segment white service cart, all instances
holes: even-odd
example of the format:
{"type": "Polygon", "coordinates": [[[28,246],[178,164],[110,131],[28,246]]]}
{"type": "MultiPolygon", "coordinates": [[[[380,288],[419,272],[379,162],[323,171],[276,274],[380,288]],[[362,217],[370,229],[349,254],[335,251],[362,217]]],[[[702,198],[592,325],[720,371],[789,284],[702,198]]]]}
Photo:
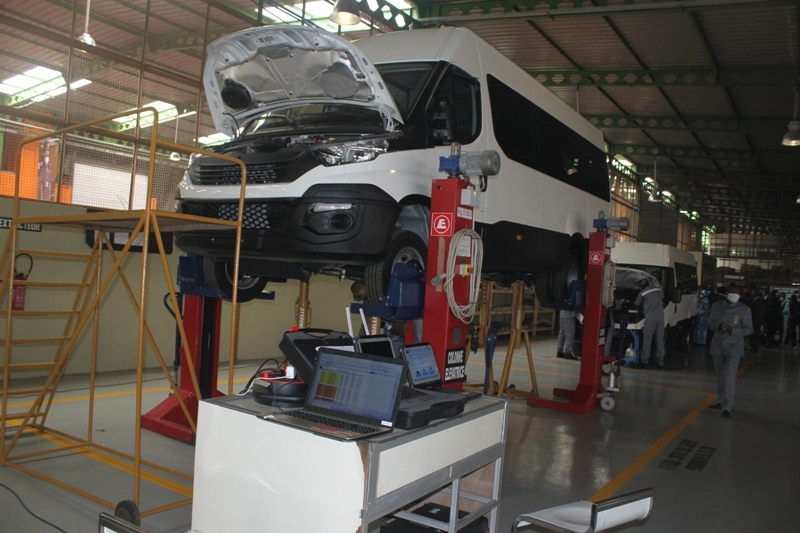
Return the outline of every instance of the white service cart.
{"type": "Polygon", "coordinates": [[[358,441],[342,442],[259,418],[274,409],[258,404],[249,397],[229,396],[200,402],[196,444],[192,528],[205,533],[260,532],[302,533],[315,532],[338,533],[369,532],[371,523],[390,514],[453,533],[483,515],[488,515],[491,533],[497,532],[499,494],[506,433],[507,405],[504,399],[482,397],[468,402],[463,413],[452,418],[437,420],[426,427],[408,431],[397,430],[382,436],[358,441]],[[470,513],[459,520],[452,510],[449,523],[435,521],[405,511],[423,498],[432,498],[440,503],[470,513]]]}

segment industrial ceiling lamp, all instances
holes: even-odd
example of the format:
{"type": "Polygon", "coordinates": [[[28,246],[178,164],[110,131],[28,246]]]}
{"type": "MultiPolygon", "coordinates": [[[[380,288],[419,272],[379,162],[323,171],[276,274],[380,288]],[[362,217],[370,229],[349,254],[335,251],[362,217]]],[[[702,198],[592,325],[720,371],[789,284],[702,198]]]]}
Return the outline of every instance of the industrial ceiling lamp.
{"type": "Polygon", "coordinates": [[[360,15],[360,11],[357,0],[337,0],[329,19],[339,25],[357,25],[361,20],[360,15]]]}
{"type": "Polygon", "coordinates": [[[782,139],[782,145],[787,146],[800,146],[800,122],[797,118],[798,112],[798,101],[799,95],[798,88],[795,86],[795,96],[793,120],[789,123],[787,132],[782,139]]]}
{"type": "Polygon", "coordinates": [[[91,4],[91,0],[87,0],[85,18],[85,25],[83,34],[77,38],[77,42],[78,41],[90,46],[96,46],[96,42],[89,33],[90,8],[91,4]]]}

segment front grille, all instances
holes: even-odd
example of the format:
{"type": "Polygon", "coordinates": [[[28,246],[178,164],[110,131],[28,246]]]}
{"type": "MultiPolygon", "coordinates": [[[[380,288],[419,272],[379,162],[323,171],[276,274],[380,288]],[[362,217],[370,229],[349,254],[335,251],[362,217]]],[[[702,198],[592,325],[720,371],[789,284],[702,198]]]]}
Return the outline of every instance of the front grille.
{"type": "MultiPolygon", "coordinates": [[[[244,204],[243,223],[243,229],[272,229],[280,227],[284,222],[294,206],[292,202],[249,202],[244,204]]],[[[182,212],[187,214],[236,222],[238,213],[238,203],[232,202],[206,202],[202,203],[190,202],[183,202],[182,207],[182,212]]]]}
{"type": "MultiPolygon", "coordinates": [[[[201,164],[192,176],[193,181],[198,184],[215,185],[237,185],[241,183],[241,168],[237,165],[227,165],[201,164]]],[[[280,182],[279,175],[279,165],[268,163],[254,164],[247,165],[247,184],[267,184],[280,182]]]]}
{"type": "MultiPolygon", "coordinates": [[[[308,151],[298,156],[282,160],[264,161],[265,154],[245,154],[241,156],[247,170],[247,184],[259,184],[288,183],[294,181],[314,167],[319,165],[319,161],[308,151]]],[[[241,181],[241,169],[239,165],[223,163],[219,160],[208,157],[198,159],[189,169],[190,176],[193,183],[200,185],[239,185],[241,181]]]]}

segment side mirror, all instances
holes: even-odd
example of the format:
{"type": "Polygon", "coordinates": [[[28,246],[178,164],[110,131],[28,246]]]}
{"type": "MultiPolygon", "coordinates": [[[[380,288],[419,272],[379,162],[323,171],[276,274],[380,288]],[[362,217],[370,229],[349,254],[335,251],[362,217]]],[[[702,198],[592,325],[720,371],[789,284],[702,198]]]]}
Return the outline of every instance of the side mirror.
{"type": "Polygon", "coordinates": [[[455,140],[456,109],[454,101],[442,101],[438,103],[436,111],[433,113],[430,127],[434,138],[443,144],[449,144],[455,140]]]}
{"type": "Polygon", "coordinates": [[[679,288],[675,288],[673,291],[672,301],[676,304],[681,302],[682,298],[682,296],[681,292],[679,288]]]}

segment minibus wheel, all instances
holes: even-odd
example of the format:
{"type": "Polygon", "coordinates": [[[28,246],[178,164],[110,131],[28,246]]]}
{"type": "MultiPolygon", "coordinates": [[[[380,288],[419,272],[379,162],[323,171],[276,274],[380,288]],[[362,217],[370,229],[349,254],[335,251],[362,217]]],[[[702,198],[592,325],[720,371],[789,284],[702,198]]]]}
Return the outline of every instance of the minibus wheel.
{"type": "Polygon", "coordinates": [[[552,302],[560,302],[564,301],[568,294],[569,284],[573,281],[577,280],[579,276],[580,270],[577,257],[573,254],[569,254],[565,263],[560,270],[552,273],[550,279],[550,286],[552,298],[552,302]]]}
{"type": "Polygon", "coordinates": [[[386,294],[393,267],[398,263],[416,262],[424,269],[427,257],[427,247],[423,240],[415,233],[406,230],[394,231],[387,256],[378,264],[366,266],[364,283],[365,287],[365,302],[369,304],[379,304],[381,297],[386,294]]]}
{"type": "MultiPolygon", "coordinates": [[[[222,292],[224,300],[231,301],[233,292],[233,264],[226,261],[218,261],[205,257],[204,260],[204,271],[206,283],[209,287],[218,289],[222,292]]],[[[262,293],[267,283],[267,278],[255,276],[247,276],[240,273],[238,286],[237,303],[243,303],[252,300],[262,293]]]]}

